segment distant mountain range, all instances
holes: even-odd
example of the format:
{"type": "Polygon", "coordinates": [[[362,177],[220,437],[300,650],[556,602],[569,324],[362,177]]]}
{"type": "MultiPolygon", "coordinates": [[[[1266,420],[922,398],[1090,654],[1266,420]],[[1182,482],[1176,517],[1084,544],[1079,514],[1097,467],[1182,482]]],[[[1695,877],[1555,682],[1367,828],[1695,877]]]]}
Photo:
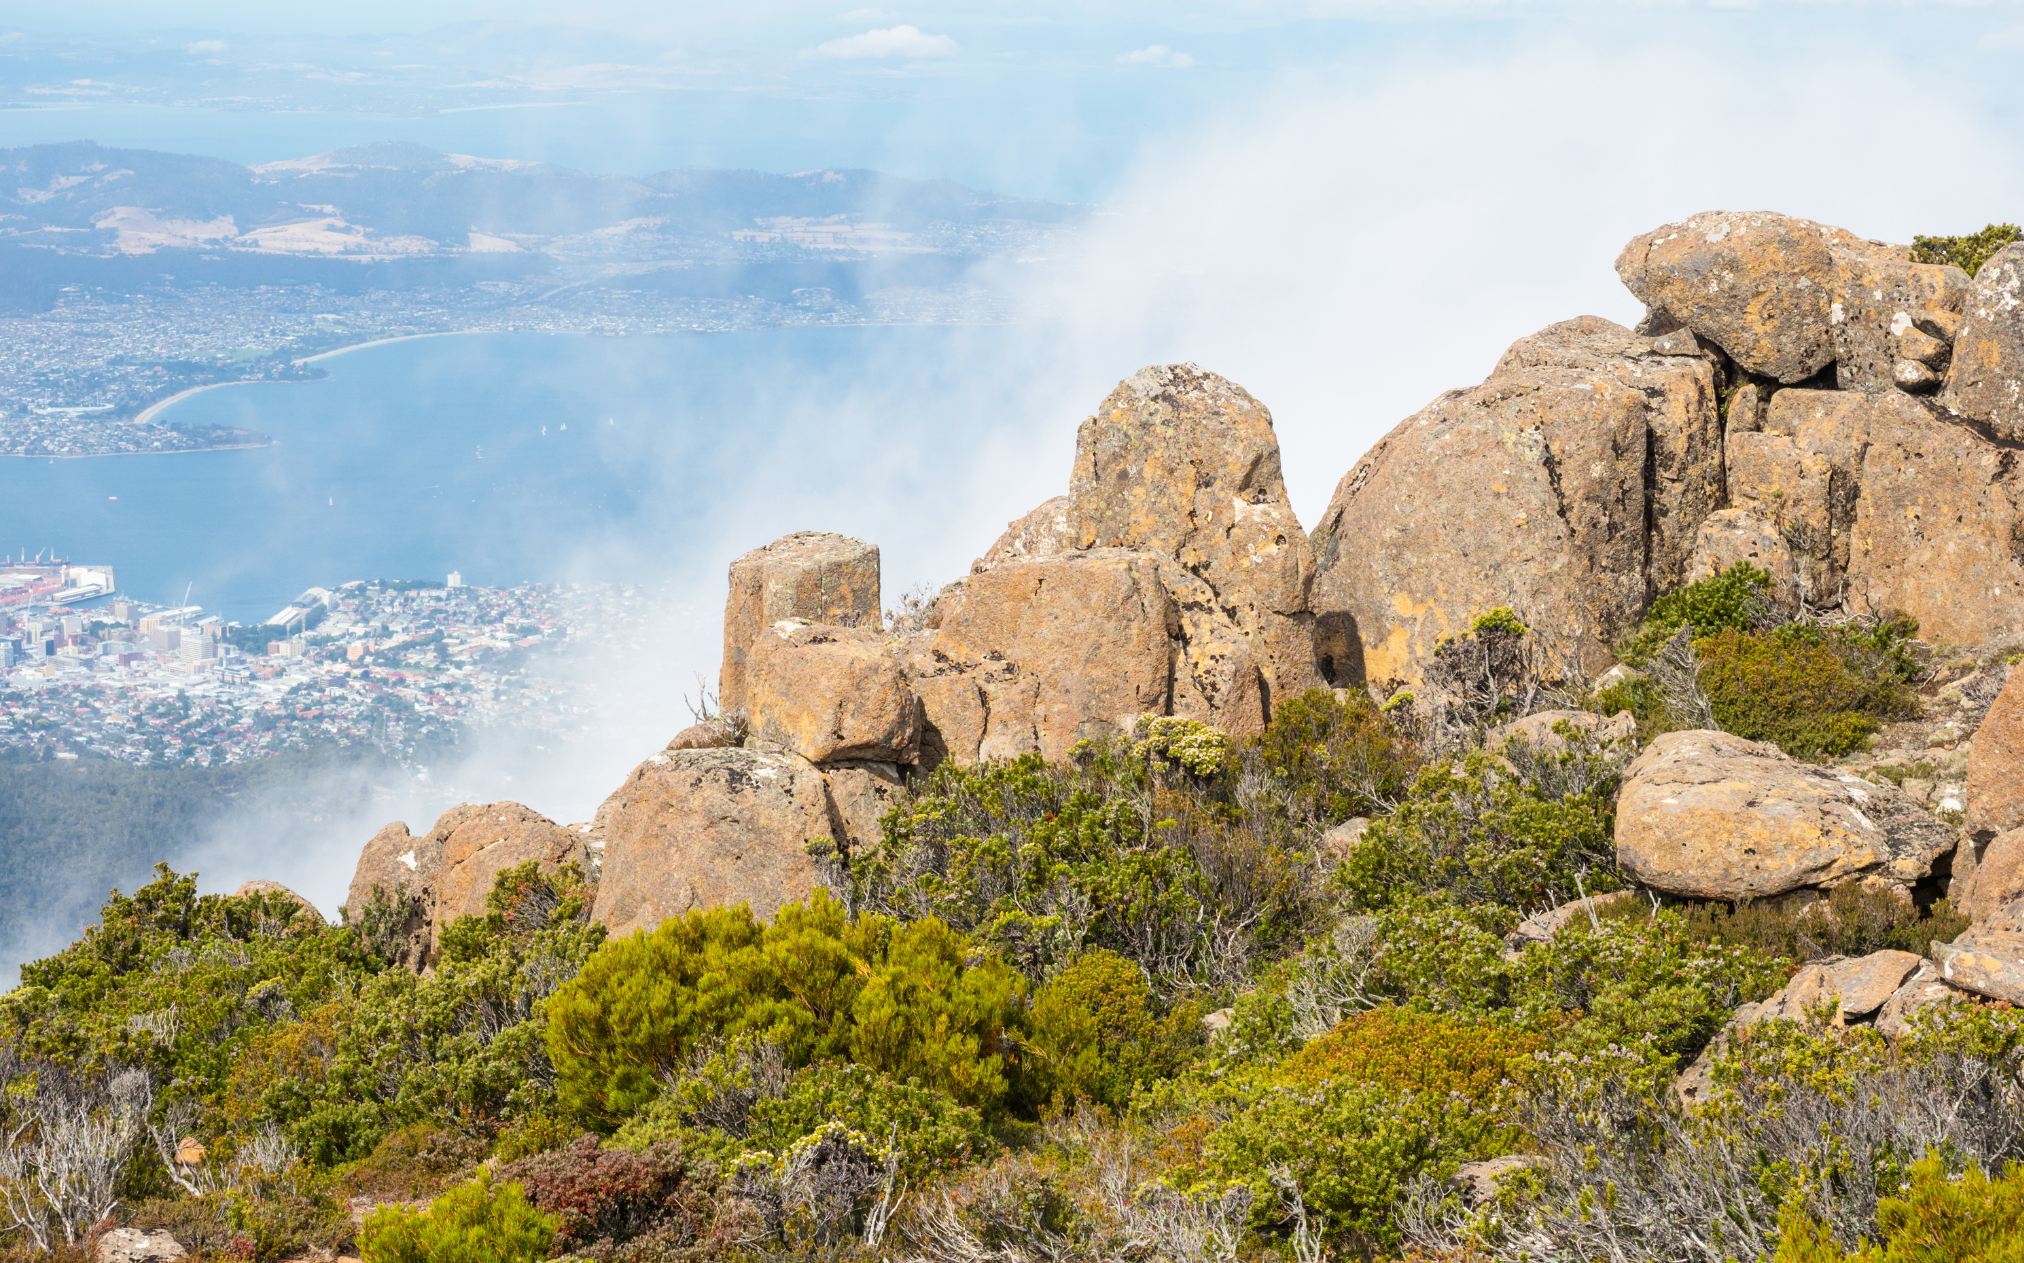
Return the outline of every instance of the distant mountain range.
{"type": "Polygon", "coordinates": [[[945,181],[908,180],[861,169],[781,175],[747,171],[674,170],[635,178],[592,175],[547,164],[446,154],[404,142],[353,146],[305,158],[246,167],[216,158],[100,146],[83,141],[0,151],[0,244],[105,258],[176,251],[212,256],[344,259],[359,262],[526,255],[603,269],[701,259],[856,258],[904,253],[981,254],[1034,228],[1078,222],[1084,208],[997,196],[945,181]]]}

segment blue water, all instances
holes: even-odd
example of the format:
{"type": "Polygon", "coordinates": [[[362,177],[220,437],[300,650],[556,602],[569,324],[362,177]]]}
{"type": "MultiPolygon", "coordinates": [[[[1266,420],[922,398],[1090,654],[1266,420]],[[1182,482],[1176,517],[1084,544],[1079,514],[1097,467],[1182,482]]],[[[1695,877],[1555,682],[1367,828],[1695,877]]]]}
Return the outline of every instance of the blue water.
{"type": "Polygon", "coordinates": [[[1000,327],[857,327],[622,339],[532,334],[461,335],[384,344],[321,361],[329,379],[305,384],[244,384],[204,391],[169,407],[161,420],[257,429],[280,441],[260,450],[51,461],[0,459],[0,552],[49,548],[78,562],[114,565],[122,592],[150,602],[194,602],[242,622],[267,618],[305,588],[367,578],[439,578],[452,570],[484,586],[569,579],[620,582],[718,577],[727,558],[792,529],[839,529],[885,545],[888,592],[960,574],[1010,517],[1065,489],[1074,423],[1112,384],[1100,373],[1049,372],[1060,360],[1045,331],[1000,327]]]}

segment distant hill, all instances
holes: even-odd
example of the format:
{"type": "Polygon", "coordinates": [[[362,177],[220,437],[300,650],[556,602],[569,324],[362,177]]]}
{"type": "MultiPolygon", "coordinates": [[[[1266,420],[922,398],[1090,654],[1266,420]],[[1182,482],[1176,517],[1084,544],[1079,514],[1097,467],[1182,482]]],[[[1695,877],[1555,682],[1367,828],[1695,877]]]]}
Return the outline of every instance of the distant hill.
{"type": "Polygon", "coordinates": [[[142,256],[173,250],[218,258],[333,258],[356,262],[535,254],[563,260],[640,263],[792,253],[853,257],[908,253],[972,253],[993,236],[1027,225],[1060,225],[1080,220],[1083,208],[1000,196],[945,181],[911,180],[858,169],[782,175],[748,171],[671,170],[642,177],[597,176],[547,164],[446,154],[404,142],[353,146],[313,156],[246,167],[216,158],[107,147],[80,141],[0,150],[0,243],[99,257],[142,256]]]}

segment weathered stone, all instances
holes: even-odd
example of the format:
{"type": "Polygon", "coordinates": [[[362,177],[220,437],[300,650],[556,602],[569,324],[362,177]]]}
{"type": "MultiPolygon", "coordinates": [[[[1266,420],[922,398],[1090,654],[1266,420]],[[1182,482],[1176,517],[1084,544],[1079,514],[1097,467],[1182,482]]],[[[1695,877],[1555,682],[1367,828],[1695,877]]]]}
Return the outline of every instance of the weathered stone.
{"type": "Polygon", "coordinates": [[[1004,562],[1055,558],[1077,551],[1079,546],[1070,497],[1062,496],[1048,500],[1021,518],[1010,523],[1005,531],[986,554],[972,564],[972,573],[982,573],[1004,562]]]}
{"type": "Polygon", "coordinates": [[[943,666],[934,674],[912,674],[911,683],[922,703],[923,721],[920,766],[930,772],[947,758],[961,766],[976,763],[989,718],[985,692],[976,673],[943,666]]]}
{"type": "Polygon", "coordinates": [[[1905,329],[1898,339],[1898,351],[1901,358],[1908,359],[1934,370],[1945,370],[1952,349],[1949,342],[1925,333],[1915,326],[1905,329]]]}
{"type": "Polygon", "coordinates": [[[1840,1027],[1875,1015],[1924,962],[1921,957],[1904,951],[1884,950],[1859,958],[1831,957],[1804,964],[1785,986],[1762,1003],[1752,1015],[1753,1022],[1781,1018],[1798,1022],[1832,1003],[1835,1007],[1829,1024],[1840,1027]]]}
{"type": "Polygon", "coordinates": [[[753,740],[791,750],[810,761],[865,760],[907,763],[916,761],[920,736],[919,707],[900,664],[882,632],[786,620],[763,630],[750,646],[746,663],[746,703],[753,740]]]}
{"type": "Polygon", "coordinates": [[[283,884],[267,880],[251,880],[243,883],[232,892],[233,897],[243,897],[260,894],[281,894],[320,922],[325,919],[318,909],[307,899],[283,884]]]}
{"type": "MultiPolygon", "coordinates": [[[[1911,262],[1909,248],[1872,241],[1856,241],[1843,234],[1829,246],[1836,266],[1829,316],[1836,361],[1836,385],[1842,390],[1876,392],[1906,385],[1894,372],[1899,360],[1921,361],[1930,337],[1917,331],[1918,321],[1959,313],[1968,289],[1968,276],[1957,267],[1911,262]]],[[[1943,367],[1945,348],[1938,349],[1943,367]]]]}
{"type": "Polygon", "coordinates": [[[684,729],[669,741],[665,749],[671,751],[678,750],[724,748],[739,745],[725,724],[715,721],[703,721],[684,729]]]}
{"type": "Polygon", "coordinates": [[[1770,575],[1768,594],[1774,602],[1791,608],[1799,606],[1807,589],[1806,578],[1799,559],[1777,525],[1747,508],[1717,510],[1702,522],[1685,577],[1689,583],[1714,576],[1744,562],[1770,575]]]}
{"type": "Polygon", "coordinates": [[[719,703],[727,711],[747,705],[746,656],[761,632],[784,620],[800,619],[827,624],[877,626],[880,620],[880,560],[877,546],[828,532],[797,532],[738,557],[729,568],[719,703]]]}
{"type": "Polygon", "coordinates": [[[1876,1029],[1889,1039],[1896,1040],[1910,1033],[1919,1014],[1933,1007],[1961,1003],[1963,994],[1941,980],[1939,971],[1932,961],[1922,959],[1917,970],[1905,980],[1880,1009],[1875,1020],[1876,1029]]]}
{"type": "Polygon", "coordinates": [[[1058,761],[1077,740],[1121,733],[1139,713],[1166,713],[1170,695],[1172,637],[1178,634],[1178,615],[1160,579],[1160,559],[1141,553],[1106,548],[1073,557],[1001,564],[967,579],[945,598],[933,639],[932,657],[971,672],[986,698],[978,758],[990,758],[1036,750],[1058,761]]]}
{"type": "Polygon", "coordinates": [[[662,920],[700,908],[742,903],[769,919],[782,904],[804,899],[814,890],[818,872],[806,845],[814,838],[834,838],[828,797],[822,773],[798,755],[743,749],[718,749],[657,753],[636,768],[599,813],[606,819],[606,850],[593,915],[615,937],[656,927],[662,920]]]}
{"type": "Polygon", "coordinates": [[[1835,345],[1830,320],[1836,277],[1835,244],[1860,244],[1846,232],[1776,213],[1714,212],[1699,214],[1632,239],[1615,262],[1618,275],[1635,296],[1719,345],[1745,370],[1789,384],[1806,380],[1835,359],[1835,345]]]}
{"type": "Polygon", "coordinates": [[[1151,366],[1125,380],[1080,427],[1070,488],[1071,524],[1080,548],[1128,548],[1170,559],[1212,591],[1216,608],[1249,643],[1250,653],[1272,696],[1291,697],[1318,683],[1308,599],[1314,572],[1313,552],[1286,495],[1270,413],[1241,387],[1191,364],[1151,366]]]}
{"type": "Polygon", "coordinates": [[[1321,845],[1325,851],[1338,858],[1347,858],[1354,850],[1372,822],[1366,817],[1355,817],[1327,830],[1321,838],[1321,845]]]}
{"type": "Polygon", "coordinates": [[[1959,336],[1964,326],[1964,316],[1958,311],[1925,310],[1912,312],[1914,327],[1945,344],[1948,348],[1950,359],[1952,345],[1959,336]]]}
{"type": "Polygon", "coordinates": [[[1960,886],[1958,897],[1950,892],[1954,908],[1968,916],[1974,925],[1985,928],[2024,931],[2024,827],[1998,834],[1981,847],[1971,876],[1960,886]]]}
{"type": "Polygon", "coordinates": [[[162,1263],[166,1260],[186,1258],[187,1250],[166,1230],[150,1231],[125,1227],[114,1227],[99,1236],[93,1256],[95,1263],[162,1263]]]}
{"type": "Polygon", "coordinates": [[[1162,561],[1158,573],[1176,612],[1177,624],[1170,708],[1172,714],[1214,724],[1237,736],[1260,733],[1267,719],[1266,684],[1257,655],[1257,644],[1233,621],[1210,586],[1173,563],[1162,561]]]}
{"type": "Polygon", "coordinates": [[[1581,317],[1516,342],[1482,386],[1449,392],[1394,429],[1342,480],[1314,536],[1319,568],[1313,599],[1319,639],[1350,662],[1336,666],[1331,682],[1414,683],[1441,639],[1465,632],[1475,614],[1506,605],[1539,634],[1567,679],[1587,679],[1612,661],[1613,638],[1643,615],[1650,594],[1678,586],[1701,521],[1721,502],[1720,434],[1712,365],[1700,358],[1658,356],[1648,340],[1597,317],[1581,317]]]}
{"type": "Polygon", "coordinates": [[[1805,887],[1824,887],[1872,874],[1904,887],[1931,873],[1933,862],[1952,848],[1954,833],[1896,789],[1790,760],[1773,747],[1711,730],[1663,734],[1627,769],[1617,808],[1616,840],[1619,864],[1636,880],[1664,892],[1695,898],[1758,899],[1805,887]]]}
{"type": "Polygon", "coordinates": [[[1970,749],[1966,784],[1965,827],[1976,834],[1988,835],[2024,827],[2024,671],[2012,670],[1976,731],[1970,749]]]}
{"type": "Polygon", "coordinates": [[[439,942],[442,929],[460,917],[485,914],[489,895],[500,872],[531,861],[550,873],[572,862],[588,874],[589,860],[580,834],[574,833],[527,807],[510,801],[479,805],[471,811],[460,810],[456,824],[446,832],[441,819],[430,836],[441,838],[436,881],[433,938],[439,942]]]}
{"type": "Polygon", "coordinates": [[[1500,751],[1509,740],[1517,738],[1542,751],[1561,752],[1570,748],[1570,741],[1556,729],[1565,724],[1599,748],[1612,749],[1635,745],[1636,720],[1628,711],[1605,717],[1593,712],[1567,709],[1555,709],[1535,713],[1490,729],[1485,738],[1486,749],[1500,751]]]}
{"type": "Polygon", "coordinates": [[[361,925],[375,901],[384,901],[386,913],[394,919],[386,932],[401,939],[400,963],[418,973],[432,960],[436,887],[442,868],[442,842],[466,816],[481,810],[474,804],[456,806],[439,818],[433,830],[419,837],[411,835],[405,821],[386,824],[362,849],[344,904],[347,922],[361,925]]]}
{"type": "Polygon", "coordinates": [[[1768,403],[1765,391],[1753,382],[1737,387],[1730,400],[1727,412],[1725,434],[1732,435],[1761,430],[1764,413],[1768,403]]]}
{"type": "Polygon", "coordinates": [[[1517,950],[1548,942],[1569,925],[1615,905],[1639,900],[1639,895],[1630,891],[1615,891],[1572,900],[1567,903],[1524,919],[1505,938],[1507,948],[1517,950]]]}
{"type": "Polygon", "coordinates": [[[1973,278],[1965,305],[1963,325],[1955,342],[1944,402],[1970,418],[1988,424],[1999,439],[2024,441],[2024,242],[2014,242],[1990,257],[1973,278]]]}
{"type": "Polygon", "coordinates": [[[834,839],[848,852],[860,852],[875,846],[880,838],[880,822],[884,815],[901,800],[904,790],[898,766],[888,762],[857,761],[825,765],[820,769],[827,783],[834,839]]]}
{"type": "Polygon", "coordinates": [[[1945,981],[1956,988],[2015,1005],[2024,1005],[2024,931],[1972,927],[1951,943],[1933,943],[1933,957],[1945,981]]]}
{"type": "Polygon", "coordinates": [[[1895,362],[1890,375],[1892,382],[1900,389],[1908,393],[1922,393],[1937,387],[1941,380],[1940,376],[1925,364],[1911,359],[1901,359],[1895,362]]]}

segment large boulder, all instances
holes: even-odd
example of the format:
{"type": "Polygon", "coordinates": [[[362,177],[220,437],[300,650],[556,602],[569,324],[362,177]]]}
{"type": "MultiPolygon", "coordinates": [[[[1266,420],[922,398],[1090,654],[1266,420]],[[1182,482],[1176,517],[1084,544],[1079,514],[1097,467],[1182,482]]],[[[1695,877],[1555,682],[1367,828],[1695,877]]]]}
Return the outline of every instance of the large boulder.
{"type": "Polygon", "coordinates": [[[786,619],[761,631],[749,648],[745,665],[746,707],[753,739],[788,749],[816,763],[859,759],[912,764],[919,754],[919,707],[900,664],[881,632],[786,619]]]}
{"type": "Polygon", "coordinates": [[[461,804],[442,814],[426,834],[413,836],[404,822],[393,822],[382,828],[363,848],[344,905],[350,922],[358,925],[377,902],[394,918],[404,943],[403,962],[417,971],[433,962],[442,928],[462,916],[483,914],[497,875],[506,869],[534,860],[546,872],[574,862],[588,874],[592,866],[583,835],[568,830],[522,804],[508,801],[488,804],[461,804]]]}
{"type": "Polygon", "coordinates": [[[605,835],[605,854],[593,915],[614,936],[655,928],[661,921],[699,908],[744,903],[761,917],[771,917],[781,905],[807,898],[819,877],[807,843],[835,835],[823,773],[797,754],[741,749],[708,749],[657,753],[638,766],[599,812],[605,835]]]}
{"type": "Polygon", "coordinates": [[[1974,926],[1950,943],[1934,943],[1931,951],[1944,981],[1958,989],[2014,1005],[2024,1005],[2024,930],[1974,926]]]}
{"type": "Polygon", "coordinates": [[[1642,302],[1716,343],[1747,371],[1785,383],[1798,383],[1815,375],[1836,358],[1831,319],[1836,267],[1831,245],[1856,240],[1837,229],[1775,213],[1713,211],[1660,227],[1627,243],[1615,265],[1620,279],[1642,302]]]}
{"type": "Polygon", "coordinates": [[[1122,382],[1080,428],[1070,487],[1069,525],[1080,549],[1126,548],[1158,555],[1205,584],[1217,612],[1241,631],[1272,695],[1290,697],[1317,684],[1308,598],[1314,571],[1313,553],[1284,488],[1279,448],[1269,411],[1239,386],[1190,363],[1148,367],[1122,382]]]}
{"type": "Polygon", "coordinates": [[[2004,246],[1985,262],[1972,281],[1965,305],[1963,325],[1954,343],[1944,401],[1967,417],[1988,424],[1998,438],[2013,441],[2024,440],[2024,241],[2004,246]]]}
{"type": "Polygon", "coordinates": [[[880,619],[880,558],[877,546],[829,532],[796,532],[738,557],[729,567],[719,699],[723,710],[741,709],[748,703],[746,661],[751,646],[763,630],[788,619],[852,626],[878,626],[880,619]]]}
{"type": "Polygon", "coordinates": [[[1829,320],[1836,360],[1835,382],[1839,389],[1875,393],[1893,390],[1925,390],[1937,385],[1947,367],[1951,339],[1933,336],[1957,327],[1970,280],[1959,267],[1911,262],[1909,247],[1873,241],[1856,241],[1844,234],[1829,245],[1835,262],[1834,287],[1829,304],[1829,320]]]}
{"type": "Polygon", "coordinates": [[[1780,1019],[1803,1021],[1810,1013],[1832,1005],[1831,1025],[1839,1027],[1873,1018],[1925,962],[1920,956],[1904,951],[1886,949],[1858,958],[1829,957],[1804,964],[1781,989],[1752,1009],[1745,1021],[1780,1019]]]}
{"type": "Polygon", "coordinates": [[[940,601],[928,664],[945,667],[944,683],[924,693],[928,721],[957,763],[1037,751],[1057,761],[1079,740],[1122,733],[1140,713],[1165,713],[1170,696],[1172,639],[1178,634],[1178,614],[1160,578],[1161,561],[1144,553],[1109,548],[1062,558],[1005,563],[968,578],[940,601]]]}
{"type": "Polygon", "coordinates": [[[1320,642],[1336,665],[1333,682],[1414,682],[1440,641],[1466,631],[1476,614],[1510,606],[1553,652],[1562,677],[1587,680],[1611,663],[1614,637],[1642,617],[1651,595],[1679,584],[1701,524],[1720,504],[1722,473],[1714,365],[1687,339],[1666,347],[1598,317],[1581,317],[1517,342],[1481,386],[1448,392],[1391,431],[1344,477],[1313,536],[1319,570],[1312,597],[1320,642]]]}
{"type": "Polygon", "coordinates": [[[1964,825],[1973,834],[1985,836],[2024,827],[2024,671],[2012,670],[1975,734],[1969,752],[1964,825]]]}
{"type": "Polygon", "coordinates": [[[1983,847],[1971,872],[1949,890],[1949,896],[1955,910],[1968,916],[1975,927],[2024,931],[2024,827],[1997,834],[1983,847]]]}
{"type": "Polygon", "coordinates": [[[1737,900],[1764,898],[1807,887],[1829,887],[1868,876],[1906,888],[1931,873],[1934,862],[1952,849],[1955,834],[1899,790],[1791,760],[1773,747],[1712,730],[1662,734],[1626,770],[1617,808],[1616,842],[1619,865],[1637,881],[1666,893],[1693,898],[1737,900]]]}
{"type": "Polygon", "coordinates": [[[1065,495],[1044,502],[1021,518],[1009,523],[1006,530],[985,554],[972,565],[972,573],[982,573],[1003,562],[1056,558],[1080,549],[1079,534],[1073,519],[1072,500],[1065,495]]]}

